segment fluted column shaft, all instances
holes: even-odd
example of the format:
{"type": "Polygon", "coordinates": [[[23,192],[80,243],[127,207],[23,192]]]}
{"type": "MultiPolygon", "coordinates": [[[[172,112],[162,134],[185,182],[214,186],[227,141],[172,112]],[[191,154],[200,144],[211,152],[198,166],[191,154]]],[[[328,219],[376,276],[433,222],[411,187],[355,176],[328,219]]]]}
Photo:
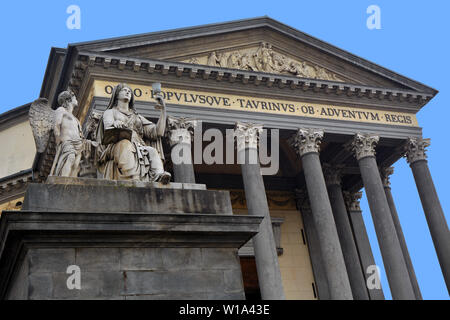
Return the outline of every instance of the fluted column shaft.
{"type": "Polygon", "coordinates": [[[238,159],[246,160],[241,165],[242,174],[248,211],[250,215],[265,216],[260,225],[259,232],[252,239],[255,255],[255,259],[261,296],[262,300],[278,300],[285,299],[278,259],[269,210],[266,195],[265,188],[258,159],[258,152],[257,147],[259,134],[262,130],[262,125],[254,125],[246,123],[237,123],[235,129],[235,134],[237,141],[238,159]]]}
{"type": "Polygon", "coordinates": [[[438,196],[428,167],[428,163],[426,159],[426,149],[430,144],[429,139],[413,138],[409,138],[406,149],[406,156],[412,170],[423,208],[427,222],[441,268],[449,292],[450,294],[450,233],[448,227],[438,196]]]}
{"type": "Polygon", "coordinates": [[[325,164],[324,169],[325,180],[328,188],[328,192],[339,238],[351,287],[353,296],[355,300],[369,300],[369,297],[363,272],[360,262],[350,223],[341,188],[341,167],[336,166],[332,166],[325,164]]]}
{"type": "Polygon", "coordinates": [[[301,158],[311,207],[323,258],[324,266],[329,286],[330,298],[339,300],[352,299],[351,288],[335,224],[318,153],[321,139],[324,131],[312,129],[300,129],[293,138],[293,143],[294,147],[299,154],[301,158]]]}
{"type": "Polygon", "coordinates": [[[393,299],[414,300],[415,296],[409,277],[409,275],[398,239],[380,176],[375,157],[375,147],[380,137],[360,134],[357,134],[353,142],[353,149],[357,158],[364,186],[369,204],[386,272],[393,299]]]}

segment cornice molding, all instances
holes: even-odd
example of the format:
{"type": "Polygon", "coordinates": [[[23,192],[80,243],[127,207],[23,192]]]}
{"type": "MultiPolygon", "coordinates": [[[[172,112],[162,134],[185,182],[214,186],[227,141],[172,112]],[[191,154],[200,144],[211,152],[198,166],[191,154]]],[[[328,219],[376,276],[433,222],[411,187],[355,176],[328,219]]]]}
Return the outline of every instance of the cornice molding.
{"type": "Polygon", "coordinates": [[[328,95],[343,95],[361,97],[372,99],[386,100],[393,103],[398,102],[405,102],[423,105],[434,96],[428,93],[388,88],[374,87],[327,80],[310,79],[293,76],[260,72],[201,65],[179,62],[148,59],[127,57],[98,52],[80,51],[69,81],[69,88],[77,93],[88,68],[99,67],[106,69],[113,69],[121,71],[155,73],[163,75],[173,75],[180,78],[201,79],[208,81],[218,81],[248,85],[284,88],[289,88],[293,90],[311,91],[328,95]]]}
{"type": "Polygon", "coordinates": [[[21,194],[23,193],[28,183],[32,181],[32,169],[27,169],[29,170],[24,170],[8,176],[4,177],[0,179],[0,202],[3,202],[12,197],[10,195],[17,196],[18,193],[21,194]]]}

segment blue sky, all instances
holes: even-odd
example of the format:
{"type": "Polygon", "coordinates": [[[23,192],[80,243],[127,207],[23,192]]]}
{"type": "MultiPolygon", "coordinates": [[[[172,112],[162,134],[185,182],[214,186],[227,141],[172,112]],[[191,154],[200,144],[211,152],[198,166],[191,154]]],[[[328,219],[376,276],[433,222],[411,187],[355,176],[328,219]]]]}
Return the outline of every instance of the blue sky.
{"type": "MultiPolygon", "coordinates": [[[[2,38],[0,55],[2,63],[1,87],[6,91],[0,99],[0,113],[34,100],[38,97],[49,53],[51,47],[65,47],[70,43],[227,21],[266,15],[343,49],[439,90],[439,94],[417,115],[425,137],[430,138],[432,142],[428,152],[430,169],[447,219],[449,219],[450,199],[447,195],[450,188],[448,161],[449,154],[447,129],[450,123],[449,41],[448,15],[450,11],[450,1],[405,1],[357,0],[335,1],[330,0],[314,1],[236,1],[232,0],[220,1],[90,1],[72,0],[68,1],[9,1],[2,3],[0,14],[0,27],[2,38]],[[66,27],[67,7],[74,4],[81,8],[81,30],[70,30],[66,27]],[[367,7],[374,4],[381,8],[381,30],[370,30],[366,27],[367,7]]],[[[400,219],[424,299],[449,299],[448,295],[414,181],[411,171],[405,160],[401,159],[395,165],[395,172],[391,180],[393,193],[400,219]]],[[[386,297],[391,298],[367,202],[364,196],[362,207],[376,262],[382,269],[382,283],[386,297]]]]}

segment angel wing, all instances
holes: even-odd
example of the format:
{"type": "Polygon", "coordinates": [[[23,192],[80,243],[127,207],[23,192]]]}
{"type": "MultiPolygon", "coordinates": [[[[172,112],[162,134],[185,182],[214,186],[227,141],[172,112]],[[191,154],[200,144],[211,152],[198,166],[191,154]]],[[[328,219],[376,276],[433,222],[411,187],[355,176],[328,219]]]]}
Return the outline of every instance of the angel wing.
{"type": "Polygon", "coordinates": [[[55,120],[55,111],[51,109],[46,98],[39,98],[32,103],[30,107],[29,115],[29,119],[32,130],[34,136],[37,152],[41,153],[45,151],[50,137],[51,132],[53,128],[55,120]]]}

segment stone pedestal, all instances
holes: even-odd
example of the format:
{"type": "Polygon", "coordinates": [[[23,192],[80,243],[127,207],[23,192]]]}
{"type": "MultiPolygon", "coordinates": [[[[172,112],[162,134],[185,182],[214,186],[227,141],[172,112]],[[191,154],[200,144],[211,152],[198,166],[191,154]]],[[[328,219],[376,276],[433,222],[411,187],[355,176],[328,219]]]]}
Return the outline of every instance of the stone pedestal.
{"type": "Polygon", "coordinates": [[[262,217],[254,216],[232,216],[228,192],[186,189],[102,185],[98,182],[81,179],[66,179],[67,184],[31,184],[25,197],[24,208],[21,212],[3,212],[0,224],[0,299],[245,299],[242,277],[237,250],[257,233],[262,217]],[[68,289],[67,282],[73,272],[67,273],[69,265],[79,267],[81,289],[68,289]]]}

